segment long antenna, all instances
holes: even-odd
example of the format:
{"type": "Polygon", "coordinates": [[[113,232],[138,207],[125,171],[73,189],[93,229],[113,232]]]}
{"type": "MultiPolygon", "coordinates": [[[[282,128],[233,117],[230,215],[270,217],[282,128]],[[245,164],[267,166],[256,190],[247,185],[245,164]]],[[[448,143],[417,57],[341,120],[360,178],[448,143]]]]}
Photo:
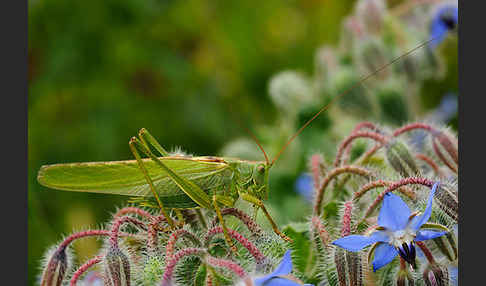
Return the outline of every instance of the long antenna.
{"type": "Polygon", "coordinates": [[[432,41],[436,38],[430,38],[430,39],[422,43],[414,48],[399,56],[383,66],[379,68],[373,72],[365,76],[342,93],[331,99],[331,101],[321,109],[310,119],[294,134],[280,150],[276,157],[272,161],[270,165],[272,166],[275,162],[281,155],[284,151],[301,132],[314,120],[323,112],[328,109],[335,100],[344,95],[345,95],[364,82],[368,79],[372,77],[388,67],[398,61],[430,43],[432,41]]]}
{"type": "MultiPolygon", "coordinates": [[[[270,163],[270,161],[263,147],[259,141],[253,133],[242,123],[240,119],[235,116],[232,116],[233,120],[252,138],[262,152],[265,158],[266,164],[269,165],[270,163]]],[[[237,114],[233,112],[232,111],[232,105],[230,105],[228,106],[229,114],[237,114]]]]}

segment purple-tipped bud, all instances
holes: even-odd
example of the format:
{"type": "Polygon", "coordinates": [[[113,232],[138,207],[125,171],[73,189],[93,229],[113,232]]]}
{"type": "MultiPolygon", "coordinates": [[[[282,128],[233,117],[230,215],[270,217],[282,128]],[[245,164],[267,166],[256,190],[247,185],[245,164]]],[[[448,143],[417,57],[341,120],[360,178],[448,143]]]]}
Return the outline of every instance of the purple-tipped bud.
{"type": "Polygon", "coordinates": [[[42,276],[41,286],[58,286],[62,285],[68,266],[67,256],[65,247],[60,247],[51,256],[42,276]]]}
{"type": "Polygon", "coordinates": [[[104,264],[104,280],[105,278],[104,285],[117,286],[129,286],[131,281],[130,280],[130,263],[128,257],[117,247],[111,246],[103,260],[104,264]]]}
{"type": "Polygon", "coordinates": [[[420,172],[416,164],[414,159],[408,150],[404,143],[397,140],[394,140],[389,142],[386,147],[386,157],[391,166],[401,175],[407,177],[415,176],[419,176],[420,172]]]}
{"type": "Polygon", "coordinates": [[[428,265],[426,269],[424,271],[422,276],[426,285],[429,286],[438,286],[447,285],[449,280],[449,277],[447,268],[443,267],[441,267],[435,263],[433,263],[428,265]]]}

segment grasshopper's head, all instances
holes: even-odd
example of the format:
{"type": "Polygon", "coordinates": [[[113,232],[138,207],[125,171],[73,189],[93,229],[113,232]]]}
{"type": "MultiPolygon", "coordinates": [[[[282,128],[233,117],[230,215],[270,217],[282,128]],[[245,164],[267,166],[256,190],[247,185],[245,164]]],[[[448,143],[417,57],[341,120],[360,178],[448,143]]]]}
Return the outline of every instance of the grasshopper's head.
{"type": "Polygon", "coordinates": [[[256,164],[252,173],[253,193],[255,196],[262,200],[266,200],[268,197],[268,189],[269,191],[268,185],[270,165],[262,162],[256,164]]]}

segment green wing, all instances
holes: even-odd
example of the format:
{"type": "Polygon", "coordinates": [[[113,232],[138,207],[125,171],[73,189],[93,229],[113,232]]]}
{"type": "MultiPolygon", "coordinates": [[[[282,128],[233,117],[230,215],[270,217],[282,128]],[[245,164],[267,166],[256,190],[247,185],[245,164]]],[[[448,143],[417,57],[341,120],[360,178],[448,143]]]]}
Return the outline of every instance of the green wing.
{"type": "MultiPolygon", "coordinates": [[[[50,188],[69,191],[87,192],[124,195],[132,196],[151,197],[152,194],[135,160],[126,161],[98,162],[59,164],[41,166],[38,175],[38,180],[40,184],[50,188]]],[[[231,172],[227,163],[221,161],[213,162],[205,157],[160,157],[164,164],[179,175],[194,182],[209,194],[227,187],[231,179],[231,172]]],[[[154,183],[157,193],[168,208],[181,208],[198,206],[167,176],[165,171],[153,161],[149,159],[142,159],[154,183]]]]}

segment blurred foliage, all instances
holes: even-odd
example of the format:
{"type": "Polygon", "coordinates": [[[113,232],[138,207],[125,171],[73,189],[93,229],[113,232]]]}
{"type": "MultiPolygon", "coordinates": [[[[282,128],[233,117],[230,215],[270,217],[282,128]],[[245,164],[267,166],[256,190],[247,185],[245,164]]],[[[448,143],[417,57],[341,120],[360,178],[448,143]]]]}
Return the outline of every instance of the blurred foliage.
{"type": "MultiPolygon", "coordinates": [[[[181,147],[187,152],[199,155],[242,155],[246,159],[262,156],[237,122],[252,130],[263,143],[267,152],[274,156],[299,126],[332,97],[371,70],[353,65],[353,52],[346,53],[346,46],[359,48],[364,45],[352,45],[352,33],[341,24],[345,16],[353,12],[355,1],[216,1],[124,0],[91,1],[30,0],[29,5],[29,31],[28,170],[28,219],[29,285],[34,285],[38,274],[39,260],[45,250],[60,239],[59,234],[97,226],[97,222],[105,221],[115,209],[126,201],[125,197],[48,190],[37,183],[36,176],[41,165],[68,162],[123,160],[132,158],[128,146],[128,139],[144,126],[167,148],[181,147]],[[316,83],[329,84],[306,101],[301,99],[284,110],[271,97],[270,78],[283,70],[298,71],[304,86],[316,83]],[[323,45],[335,45],[338,41],[345,47],[338,60],[345,68],[319,82],[319,48],[323,45]]],[[[378,117],[358,103],[356,114],[352,96],[340,102],[341,109],[335,108],[321,117],[289,147],[277,164],[271,179],[270,210],[279,224],[305,217],[310,208],[305,200],[291,188],[297,176],[306,169],[306,157],[317,150],[330,155],[335,152],[337,140],[347,133],[356,121],[366,119],[384,120],[392,124],[423,117],[440,103],[445,93],[457,93],[457,43],[454,38],[449,38],[434,52],[446,56],[436,64],[437,56],[418,57],[419,68],[440,65],[444,75],[440,77],[422,75],[416,105],[421,110],[411,113],[402,96],[397,96],[384,85],[381,104],[387,110],[400,110],[398,117],[378,117]]],[[[427,39],[427,16],[423,24],[408,26],[408,22],[393,22],[387,26],[406,31],[407,42],[393,41],[394,36],[385,29],[379,39],[388,60],[427,39]]],[[[79,246],[78,257],[81,261],[95,254],[100,243],[93,240],[89,247],[79,246]]],[[[389,4],[398,7],[407,6],[401,0],[389,4]]],[[[369,58],[376,68],[385,62],[369,58]]],[[[366,99],[373,105],[374,97],[368,91],[366,99]]],[[[394,74],[405,74],[396,64],[394,74]]],[[[363,89],[375,89],[373,83],[363,89]]]]}

